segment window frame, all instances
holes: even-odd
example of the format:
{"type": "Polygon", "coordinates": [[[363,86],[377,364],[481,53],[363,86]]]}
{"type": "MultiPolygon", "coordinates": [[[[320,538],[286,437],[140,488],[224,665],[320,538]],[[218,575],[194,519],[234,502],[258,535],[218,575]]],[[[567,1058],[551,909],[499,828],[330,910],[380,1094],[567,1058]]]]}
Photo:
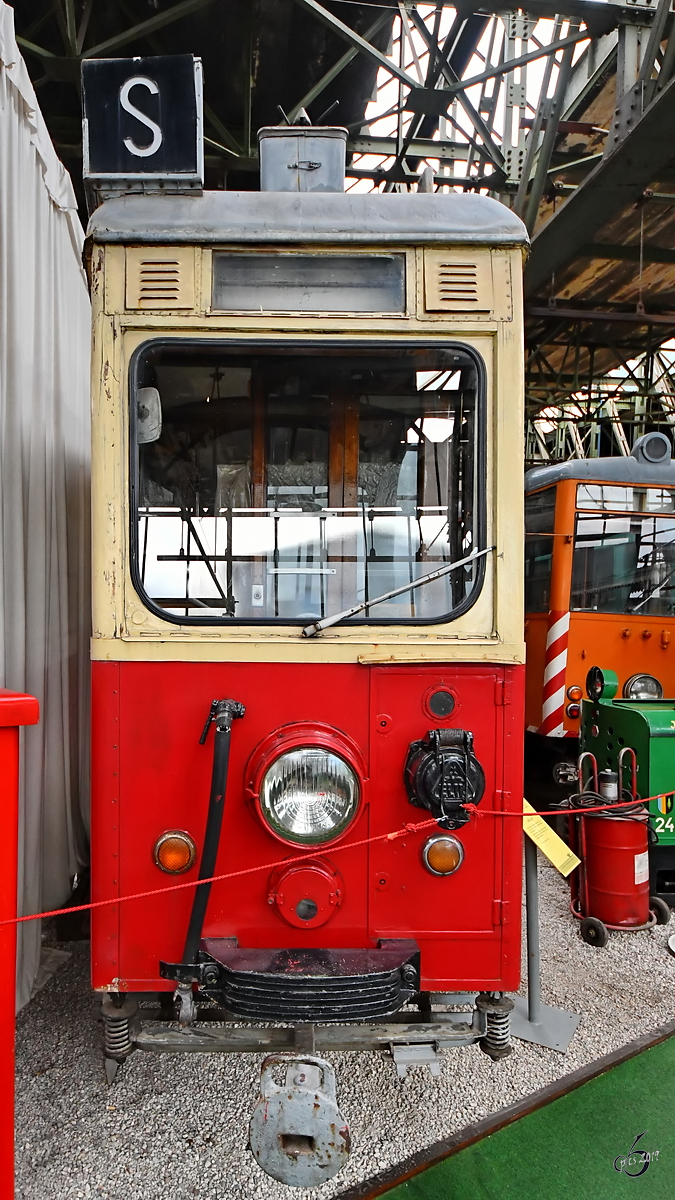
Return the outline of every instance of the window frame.
{"type": "MultiPolygon", "coordinates": [[[[150,348],[173,349],[221,348],[228,351],[253,354],[259,349],[280,353],[297,350],[344,350],[345,354],[378,350],[394,353],[402,349],[454,350],[464,353],[473,360],[477,374],[477,448],[475,468],[477,495],[475,527],[477,543],[482,550],[486,541],[487,523],[487,369],[482,355],[473,347],[457,340],[395,338],[338,338],[305,339],[292,336],[284,339],[264,337],[161,336],[148,339],[135,348],[129,363],[127,404],[129,443],[129,564],[132,585],[144,607],[169,624],[196,629],[215,627],[219,629],[251,628],[294,629],[301,630],[307,623],[307,619],[176,616],[159,607],[144,590],[139,573],[139,532],[138,528],[139,458],[137,436],[137,412],[132,400],[136,393],[140,363],[150,348]]],[[[486,572],[486,555],[477,561],[477,573],[472,589],[456,609],[436,617],[379,618],[358,616],[340,621],[340,628],[400,626],[413,627],[450,624],[468,612],[478,600],[483,590],[486,572]]]]}

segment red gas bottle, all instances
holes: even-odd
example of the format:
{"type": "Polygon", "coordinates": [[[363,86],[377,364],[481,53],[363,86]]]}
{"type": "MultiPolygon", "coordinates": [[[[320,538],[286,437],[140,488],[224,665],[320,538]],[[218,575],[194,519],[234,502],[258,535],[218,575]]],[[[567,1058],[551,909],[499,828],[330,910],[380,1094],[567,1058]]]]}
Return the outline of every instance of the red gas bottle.
{"type": "Polygon", "coordinates": [[[578,880],[572,884],[571,910],[581,921],[581,935],[591,945],[602,946],[606,944],[609,929],[622,930],[635,930],[666,922],[670,914],[660,910],[668,907],[649,893],[649,813],[639,801],[633,807],[614,810],[610,806],[619,802],[618,775],[608,770],[598,773],[594,763],[594,792],[586,793],[586,802],[608,800],[610,807],[604,810],[577,816],[572,820],[571,841],[581,860],[578,880]]]}
{"type": "Polygon", "coordinates": [[[609,813],[590,814],[580,818],[583,871],[585,886],[584,907],[587,915],[592,915],[608,926],[616,928],[632,928],[648,924],[650,913],[647,811],[641,808],[629,816],[609,813]]]}

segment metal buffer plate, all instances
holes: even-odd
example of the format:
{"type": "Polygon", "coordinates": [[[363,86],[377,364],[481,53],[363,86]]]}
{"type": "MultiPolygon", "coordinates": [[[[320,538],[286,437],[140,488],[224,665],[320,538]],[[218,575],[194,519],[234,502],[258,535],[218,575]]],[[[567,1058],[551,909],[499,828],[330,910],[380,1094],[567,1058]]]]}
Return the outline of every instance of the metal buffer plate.
{"type": "Polygon", "coordinates": [[[260,1088],[261,1094],[252,1115],[250,1126],[250,1147],[257,1162],[266,1173],[283,1183],[301,1187],[316,1187],[337,1174],[346,1163],[350,1152],[350,1137],[348,1127],[337,1106],[334,1069],[325,1060],[315,1057],[293,1057],[273,1055],[263,1061],[260,1088]],[[284,1074],[283,1087],[274,1078],[275,1073],[284,1074]]]}
{"type": "Polygon", "coordinates": [[[398,1079],[406,1079],[409,1066],[428,1066],[432,1076],[440,1077],[442,1066],[442,1060],[440,1056],[438,1043],[428,1043],[397,1045],[392,1044],[390,1050],[395,1065],[398,1079]]]}
{"type": "Polygon", "coordinates": [[[221,1000],[230,1012],[246,1020],[315,1022],[382,1019],[396,1013],[419,988],[419,948],[413,940],[384,942],[378,949],[247,949],[234,946],[226,939],[206,938],[201,950],[219,966],[219,982],[205,990],[216,1000],[221,1000]]]}

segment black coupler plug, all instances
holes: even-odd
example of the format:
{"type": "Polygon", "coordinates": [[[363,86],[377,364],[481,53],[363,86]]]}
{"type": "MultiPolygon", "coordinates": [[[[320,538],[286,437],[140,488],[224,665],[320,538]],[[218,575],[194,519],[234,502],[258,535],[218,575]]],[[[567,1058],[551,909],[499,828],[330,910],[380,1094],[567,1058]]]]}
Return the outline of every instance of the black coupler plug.
{"type": "Polygon", "coordinates": [[[457,829],[469,820],[469,814],[463,806],[469,803],[479,804],[485,789],[485,778],[483,770],[473,751],[473,733],[460,729],[438,729],[429,731],[425,739],[413,742],[409,747],[404,773],[409,802],[430,812],[443,829],[457,829]]]}

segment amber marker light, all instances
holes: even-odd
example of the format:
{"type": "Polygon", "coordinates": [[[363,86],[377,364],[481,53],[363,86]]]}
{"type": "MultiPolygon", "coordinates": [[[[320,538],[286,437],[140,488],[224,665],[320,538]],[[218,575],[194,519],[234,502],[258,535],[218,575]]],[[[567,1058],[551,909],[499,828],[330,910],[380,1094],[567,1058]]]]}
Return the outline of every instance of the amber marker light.
{"type": "Polygon", "coordinates": [[[196,856],[196,846],[190,835],[183,831],[170,830],[160,836],[155,844],[153,852],[155,864],[163,871],[170,874],[180,874],[188,870],[194,863],[196,856]]]}
{"type": "Polygon", "coordinates": [[[449,835],[434,835],[425,842],[422,848],[422,859],[425,866],[431,873],[440,876],[446,876],[455,872],[461,866],[464,856],[464,847],[459,840],[449,835]]]}
{"type": "Polygon", "coordinates": [[[581,686],[574,685],[567,688],[567,697],[569,701],[579,702],[583,696],[583,692],[581,686]]]}

